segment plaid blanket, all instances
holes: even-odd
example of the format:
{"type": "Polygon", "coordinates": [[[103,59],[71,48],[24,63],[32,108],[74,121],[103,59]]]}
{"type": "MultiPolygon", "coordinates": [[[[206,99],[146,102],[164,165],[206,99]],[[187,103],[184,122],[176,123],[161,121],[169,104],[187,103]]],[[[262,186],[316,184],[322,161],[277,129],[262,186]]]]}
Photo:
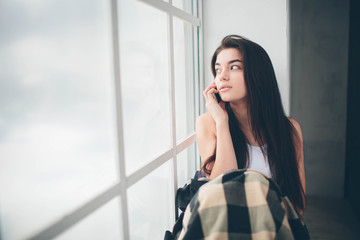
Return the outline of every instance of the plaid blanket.
{"type": "Polygon", "coordinates": [[[178,190],[176,200],[176,204],[180,209],[185,211],[174,227],[173,234],[174,239],[219,239],[224,240],[229,239],[247,239],[251,240],[282,239],[310,239],[305,224],[295,210],[287,197],[282,194],[276,183],[266,176],[259,172],[251,170],[232,170],[210,181],[205,179],[194,180],[183,188],[178,190]],[[186,209],[183,208],[186,203],[187,205],[186,209]]]}

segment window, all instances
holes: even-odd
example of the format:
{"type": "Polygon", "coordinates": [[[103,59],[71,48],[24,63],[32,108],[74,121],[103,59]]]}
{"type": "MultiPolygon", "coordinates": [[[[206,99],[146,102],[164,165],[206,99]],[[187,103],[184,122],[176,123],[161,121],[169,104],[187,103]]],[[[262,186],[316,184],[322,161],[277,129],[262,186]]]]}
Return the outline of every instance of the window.
{"type": "Polygon", "coordinates": [[[195,120],[200,111],[201,47],[201,1],[124,0],[118,1],[85,1],[8,0],[0,2],[0,65],[0,107],[0,239],[155,239],[162,238],[165,230],[172,227],[175,217],[174,200],[175,190],[194,174],[199,162],[195,144],[195,120]]]}

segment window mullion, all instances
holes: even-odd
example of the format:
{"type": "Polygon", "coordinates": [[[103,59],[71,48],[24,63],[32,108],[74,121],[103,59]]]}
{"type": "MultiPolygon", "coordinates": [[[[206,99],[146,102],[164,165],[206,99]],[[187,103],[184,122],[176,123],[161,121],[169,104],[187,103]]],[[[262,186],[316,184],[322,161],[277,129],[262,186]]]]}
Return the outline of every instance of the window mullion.
{"type": "Polygon", "coordinates": [[[199,26],[200,22],[200,19],[195,17],[184,11],[173,6],[172,5],[172,1],[169,0],[169,3],[166,2],[162,0],[140,0],[140,1],[148,4],[171,15],[174,16],[178,17],[178,18],[188,22],[194,25],[199,26]]]}
{"type": "MultiPolygon", "coordinates": [[[[203,26],[201,23],[199,27],[198,25],[198,46],[199,52],[198,50],[199,64],[199,85],[200,89],[199,93],[201,93],[201,89],[205,89],[204,84],[205,84],[204,75],[204,69],[203,46],[203,26]]],[[[203,2],[202,0],[198,0],[199,4],[198,9],[199,14],[198,18],[202,20],[203,18],[203,2]]],[[[205,112],[205,105],[204,98],[202,97],[200,97],[200,114],[205,112]]]]}
{"type": "MultiPolygon", "coordinates": [[[[204,71],[203,60],[204,62],[203,55],[203,25],[201,24],[194,29],[194,45],[195,65],[196,63],[195,72],[195,98],[196,104],[195,111],[195,118],[203,113],[205,109],[204,106],[204,99],[202,95],[202,89],[204,89],[204,71]]],[[[203,0],[196,0],[196,6],[197,16],[202,22],[202,8],[203,0]]],[[[196,147],[196,168],[200,170],[201,162],[200,155],[196,147]]]]}
{"type": "Polygon", "coordinates": [[[122,224],[123,239],[130,239],[129,226],[128,208],[127,199],[127,194],[126,173],[124,143],[123,120],[123,116],[121,90],[120,60],[119,34],[118,17],[118,13],[117,0],[111,0],[112,27],[113,47],[114,78],[115,92],[116,119],[117,137],[117,149],[118,153],[120,186],[120,194],[121,200],[120,204],[122,224]]]}
{"type": "MultiPolygon", "coordinates": [[[[171,111],[171,134],[172,138],[173,156],[172,169],[173,167],[173,180],[174,198],[176,192],[178,183],[177,182],[177,162],[176,139],[176,120],[175,97],[175,89],[174,58],[174,43],[173,20],[173,16],[169,11],[168,16],[168,27],[169,57],[170,69],[169,73],[170,87],[170,101],[171,107],[170,105],[171,111]]],[[[176,207],[175,210],[175,219],[178,215],[178,211],[176,207]]],[[[172,0],[169,0],[169,3],[172,4],[172,0]]]]}

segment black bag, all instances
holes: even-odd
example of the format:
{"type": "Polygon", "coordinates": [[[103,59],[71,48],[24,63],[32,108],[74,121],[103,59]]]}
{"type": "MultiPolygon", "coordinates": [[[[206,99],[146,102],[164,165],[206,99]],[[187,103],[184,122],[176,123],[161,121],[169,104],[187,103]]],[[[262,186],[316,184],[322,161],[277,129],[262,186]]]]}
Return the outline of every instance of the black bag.
{"type": "MultiPolygon", "coordinates": [[[[184,187],[178,189],[176,193],[175,201],[175,205],[176,209],[180,209],[182,211],[179,217],[177,217],[176,221],[173,227],[172,232],[168,231],[165,232],[164,240],[173,240],[177,239],[182,229],[183,225],[182,225],[184,213],[187,206],[200,187],[209,181],[211,179],[204,178],[199,179],[201,180],[195,179],[191,179],[191,182],[187,183],[184,187]]],[[[195,176],[197,175],[196,173],[195,176]]]]}

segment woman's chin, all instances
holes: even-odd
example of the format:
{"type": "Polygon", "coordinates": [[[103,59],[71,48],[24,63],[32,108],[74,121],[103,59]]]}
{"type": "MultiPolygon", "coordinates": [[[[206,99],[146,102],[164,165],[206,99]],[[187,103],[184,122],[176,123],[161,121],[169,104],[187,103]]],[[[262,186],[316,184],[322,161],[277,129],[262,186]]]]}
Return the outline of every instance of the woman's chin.
{"type": "Polygon", "coordinates": [[[223,96],[221,96],[221,100],[224,102],[230,102],[233,100],[231,98],[223,96]]]}
{"type": "Polygon", "coordinates": [[[233,98],[225,97],[223,98],[222,96],[222,101],[232,103],[237,103],[246,102],[247,100],[247,98],[246,97],[238,99],[239,98],[233,98]]]}

